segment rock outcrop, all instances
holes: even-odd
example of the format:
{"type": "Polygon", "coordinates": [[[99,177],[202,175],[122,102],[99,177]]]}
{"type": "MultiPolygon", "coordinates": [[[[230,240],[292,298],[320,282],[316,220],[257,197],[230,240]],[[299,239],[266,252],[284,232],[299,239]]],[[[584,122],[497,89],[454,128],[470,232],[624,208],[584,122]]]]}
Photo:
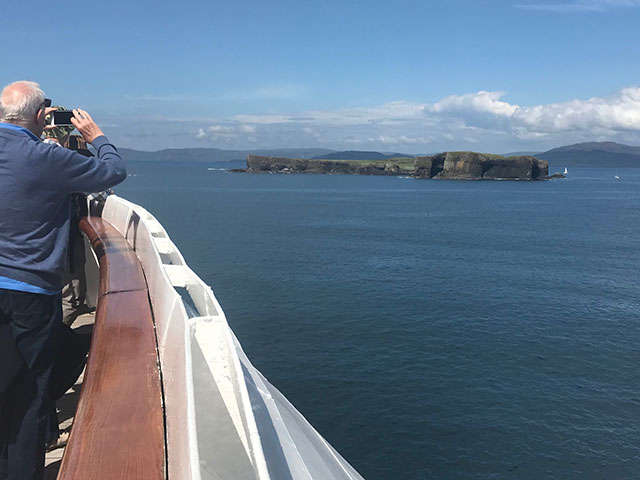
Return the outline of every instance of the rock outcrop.
{"type": "Polygon", "coordinates": [[[415,176],[419,178],[466,179],[488,179],[535,180],[544,179],[548,174],[548,162],[536,158],[532,156],[506,157],[469,152],[447,152],[436,155],[415,158],[416,167],[415,176]]]}
{"type": "Polygon", "coordinates": [[[409,175],[418,178],[457,179],[480,179],[539,180],[545,179],[548,174],[548,162],[531,156],[506,157],[472,152],[446,152],[435,155],[412,158],[403,157],[389,159],[382,161],[315,160],[248,155],[246,172],[257,173],[311,173],[377,175],[409,175]]]}

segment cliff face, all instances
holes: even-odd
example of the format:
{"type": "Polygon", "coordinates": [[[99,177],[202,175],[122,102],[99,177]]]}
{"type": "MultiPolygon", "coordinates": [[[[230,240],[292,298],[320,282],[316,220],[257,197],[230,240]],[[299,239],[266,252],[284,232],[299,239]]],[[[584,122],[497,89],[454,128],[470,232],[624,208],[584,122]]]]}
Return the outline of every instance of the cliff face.
{"type": "Polygon", "coordinates": [[[509,158],[472,152],[446,152],[437,155],[413,158],[394,158],[383,161],[306,160],[302,159],[270,157],[251,155],[247,156],[247,171],[254,173],[323,173],[377,175],[409,175],[419,178],[464,179],[497,179],[530,180],[544,179],[548,174],[548,163],[531,156],[509,157],[509,158]]]}
{"type": "Polygon", "coordinates": [[[548,174],[548,162],[531,156],[510,157],[508,158],[471,152],[447,152],[436,155],[416,158],[415,163],[416,167],[415,176],[419,178],[474,179],[498,179],[531,180],[544,179],[548,174]]]}

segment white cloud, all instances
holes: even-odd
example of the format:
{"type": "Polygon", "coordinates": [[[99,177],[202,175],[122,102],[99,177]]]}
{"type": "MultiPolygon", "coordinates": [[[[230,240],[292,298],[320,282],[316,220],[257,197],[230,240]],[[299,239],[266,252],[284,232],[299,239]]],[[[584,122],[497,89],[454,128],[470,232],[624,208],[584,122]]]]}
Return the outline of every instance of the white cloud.
{"type": "Polygon", "coordinates": [[[298,115],[237,115],[233,119],[240,122],[263,124],[295,123],[300,122],[325,123],[333,125],[362,125],[373,124],[396,123],[420,118],[425,105],[399,101],[387,103],[377,107],[357,107],[334,110],[308,111],[298,115]]]}
{"type": "Polygon", "coordinates": [[[360,138],[354,137],[356,136],[348,136],[342,139],[342,143],[349,145],[360,145],[364,143],[364,140],[360,138]]]}
{"type": "Polygon", "coordinates": [[[494,115],[507,117],[512,116],[519,107],[500,100],[504,96],[504,92],[496,92],[480,91],[475,93],[460,95],[453,95],[445,98],[428,107],[429,111],[439,114],[470,112],[488,113],[494,115]]]}
{"type": "Polygon", "coordinates": [[[380,143],[386,145],[402,145],[423,144],[427,144],[431,143],[435,139],[432,137],[409,137],[405,135],[395,136],[391,136],[381,135],[374,138],[369,138],[370,143],[380,143]]]}
{"type": "Polygon", "coordinates": [[[288,121],[289,117],[285,115],[238,115],[233,118],[238,121],[243,122],[258,124],[274,124],[285,123],[288,121]]]}
{"type": "MultiPolygon", "coordinates": [[[[191,128],[191,137],[221,148],[245,148],[248,144],[263,147],[309,147],[377,149],[418,153],[468,148],[495,152],[521,150],[540,150],[564,144],[582,141],[609,140],[632,144],[640,144],[640,87],[626,87],[609,96],[527,106],[509,102],[505,93],[498,91],[481,91],[448,96],[432,103],[397,101],[375,106],[293,112],[263,115],[237,115],[228,119],[206,120],[193,119],[182,128],[191,128]]],[[[173,128],[177,123],[167,121],[173,128]]]]}
{"type": "MultiPolygon", "coordinates": [[[[219,124],[217,125],[211,125],[207,127],[198,128],[196,134],[196,139],[214,139],[218,140],[226,138],[228,139],[235,138],[245,138],[246,134],[254,134],[257,130],[257,126],[246,124],[229,124],[227,125],[219,124]]],[[[249,135],[248,139],[255,138],[249,135]]]]}
{"type": "Polygon", "coordinates": [[[537,3],[517,4],[516,7],[521,9],[547,11],[554,12],[597,12],[606,11],[617,8],[640,7],[640,0],[578,0],[573,2],[557,3],[537,3]]]}
{"type": "Polygon", "coordinates": [[[236,130],[232,127],[225,126],[219,125],[215,125],[213,126],[209,126],[207,129],[208,132],[214,134],[224,134],[233,132],[236,130]]]}
{"type": "Polygon", "coordinates": [[[596,129],[604,129],[613,131],[640,130],[640,88],[624,88],[614,95],[604,98],[595,97],[587,100],[573,100],[566,102],[522,108],[518,108],[513,115],[513,125],[535,133],[551,133],[577,131],[586,131],[596,129]]]}
{"type": "Polygon", "coordinates": [[[537,138],[545,135],[581,131],[585,133],[596,129],[614,132],[633,131],[640,132],[640,87],[631,87],[623,89],[610,97],[596,97],[585,100],[573,100],[565,102],[524,107],[503,101],[504,92],[492,92],[482,91],[470,94],[450,96],[434,104],[425,107],[425,115],[433,120],[440,116],[449,117],[454,120],[461,120],[465,126],[512,133],[525,138],[537,138]]]}

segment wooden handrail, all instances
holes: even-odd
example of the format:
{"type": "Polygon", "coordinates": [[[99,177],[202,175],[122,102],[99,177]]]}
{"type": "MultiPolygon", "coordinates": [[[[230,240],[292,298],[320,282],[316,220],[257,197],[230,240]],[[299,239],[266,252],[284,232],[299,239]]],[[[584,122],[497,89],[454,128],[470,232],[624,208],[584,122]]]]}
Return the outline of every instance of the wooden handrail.
{"type": "Polygon", "coordinates": [[[66,480],[139,479],[159,480],[165,478],[166,460],[161,384],[157,353],[157,345],[145,278],[137,257],[127,242],[115,228],[99,217],[86,217],[80,221],[80,228],[90,241],[99,260],[100,282],[94,330],[82,390],[69,441],[66,447],[58,479],[66,480]]]}

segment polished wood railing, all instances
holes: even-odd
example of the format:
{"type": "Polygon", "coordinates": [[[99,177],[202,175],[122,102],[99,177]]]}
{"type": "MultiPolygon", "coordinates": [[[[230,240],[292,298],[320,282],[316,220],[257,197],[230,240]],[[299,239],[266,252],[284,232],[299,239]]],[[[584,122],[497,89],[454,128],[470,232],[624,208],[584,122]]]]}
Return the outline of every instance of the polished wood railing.
{"type": "Polygon", "coordinates": [[[80,221],[80,228],[90,241],[99,261],[100,279],[94,330],[82,390],[69,441],[65,450],[58,479],[106,480],[119,479],[153,480],[166,478],[166,456],[161,381],[158,365],[157,345],[146,281],[138,259],[124,237],[109,223],[98,217],[86,217],[80,221]]]}

